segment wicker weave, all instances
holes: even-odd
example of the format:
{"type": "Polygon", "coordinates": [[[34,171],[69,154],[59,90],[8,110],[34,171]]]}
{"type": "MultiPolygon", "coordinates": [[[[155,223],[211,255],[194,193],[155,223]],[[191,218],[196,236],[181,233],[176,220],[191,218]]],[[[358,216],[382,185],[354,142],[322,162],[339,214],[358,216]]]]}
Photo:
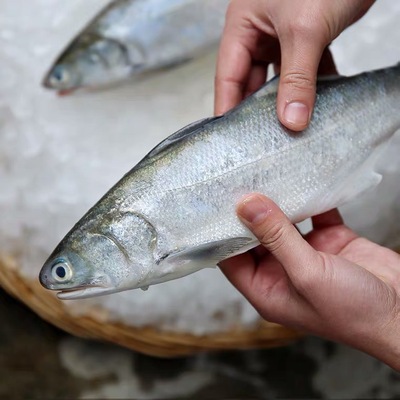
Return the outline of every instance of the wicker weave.
{"type": "Polygon", "coordinates": [[[14,259],[3,256],[0,260],[0,285],[9,293],[24,303],[45,320],[74,335],[94,339],[109,341],[146,354],[162,357],[181,356],[203,351],[211,351],[233,349],[260,348],[271,347],[286,345],[302,335],[276,324],[261,321],[257,327],[250,330],[241,328],[237,328],[226,333],[222,333],[199,336],[188,334],[162,331],[156,328],[138,328],[119,323],[104,322],[104,311],[93,312],[89,315],[79,316],[71,315],[61,300],[57,299],[53,292],[43,289],[37,280],[29,280],[23,277],[18,271],[18,265],[14,259]]]}

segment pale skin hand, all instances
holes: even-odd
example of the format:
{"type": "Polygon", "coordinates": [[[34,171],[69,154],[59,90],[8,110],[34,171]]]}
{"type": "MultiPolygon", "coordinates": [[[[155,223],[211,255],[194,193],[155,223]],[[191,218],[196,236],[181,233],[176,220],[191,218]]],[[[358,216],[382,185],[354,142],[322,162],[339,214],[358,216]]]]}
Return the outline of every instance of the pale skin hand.
{"type": "Polygon", "coordinates": [[[313,218],[313,231],[303,237],[273,201],[260,194],[253,194],[244,198],[238,206],[237,212],[242,221],[260,241],[261,246],[246,253],[224,261],[220,267],[229,280],[253,305],[264,319],[353,346],[383,361],[395,369],[400,370],[400,255],[358,236],[345,225],[338,211],[334,210],[313,218]]]}
{"type": "Polygon", "coordinates": [[[219,52],[215,82],[215,113],[219,115],[232,108],[248,95],[256,90],[265,82],[268,65],[272,64],[280,70],[281,78],[278,91],[277,112],[280,122],[290,129],[298,132],[306,128],[310,120],[315,101],[316,79],[319,66],[320,72],[329,73],[334,72],[332,60],[327,47],[343,30],[364,15],[374,1],[366,0],[232,0],[228,9],[225,26],[219,52]]]}

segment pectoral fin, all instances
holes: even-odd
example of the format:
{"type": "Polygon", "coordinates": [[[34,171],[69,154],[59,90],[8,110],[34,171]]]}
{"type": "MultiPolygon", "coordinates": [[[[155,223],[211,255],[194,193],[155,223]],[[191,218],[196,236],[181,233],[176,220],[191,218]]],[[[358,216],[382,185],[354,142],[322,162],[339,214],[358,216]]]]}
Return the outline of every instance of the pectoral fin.
{"type": "Polygon", "coordinates": [[[195,270],[207,267],[214,267],[221,261],[225,259],[242,253],[257,245],[257,241],[249,237],[239,237],[237,238],[232,238],[208,243],[192,248],[186,249],[170,255],[165,259],[168,263],[180,266],[187,265],[191,270],[192,266],[195,270]]]}

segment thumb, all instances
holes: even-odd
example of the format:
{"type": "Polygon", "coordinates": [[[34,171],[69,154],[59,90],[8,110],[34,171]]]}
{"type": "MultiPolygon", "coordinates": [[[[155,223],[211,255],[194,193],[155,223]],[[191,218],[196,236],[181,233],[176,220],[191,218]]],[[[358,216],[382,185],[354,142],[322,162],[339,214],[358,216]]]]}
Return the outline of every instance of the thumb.
{"type": "Polygon", "coordinates": [[[301,283],[308,280],[310,274],[314,274],[315,268],[320,261],[319,253],[308,244],[286,216],[273,201],[262,195],[256,193],[245,197],[240,203],[237,208],[238,215],[244,224],[248,227],[261,243],[282,265],[294,285],[301,283]]]}
{"type": "Polygon", "coordinates": [[[308,126],[314,106],[316,93],[316,81],[318,68],[325,46],[321,41],[316,43],[315,39],[299,36],[298,37],[286,38],[281,41],[281,71],[277,102],[277,110],[279,119],[283,125],[294,131],[300,131],[304,129],[308,126]]]}

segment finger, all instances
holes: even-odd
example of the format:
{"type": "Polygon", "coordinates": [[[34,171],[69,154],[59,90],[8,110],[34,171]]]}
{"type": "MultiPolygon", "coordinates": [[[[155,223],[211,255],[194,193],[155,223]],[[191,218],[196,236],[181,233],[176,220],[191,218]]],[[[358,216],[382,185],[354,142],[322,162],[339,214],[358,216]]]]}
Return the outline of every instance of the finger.
{"type": "Polygon", "coordinates": [[[342,225],[343,225],[344,222],[342,217],[337,208],[329,211],[319,215],[312,217],[312,221],[313,229],[316,230],[320,230],[335,226],[342,225]]]}
{"type": "Polygon", "coordinates": [[[314,249],[327,253],[334,254],[338,254],[346,245],[358,236],[346,226],[337,208],[319,215],[312,218],[313,230],[304,237],[314,249]]]}
{"type": "Polygon", "coordinates": [[[251,56],[247,49],[239,42],[233,42],[233,38],[229,37],[222,40],[218,56],[216,76],[215,79],[215,88],[214,111],[215,115],[221,115],[235,106],[243,99],[244,91],[251,68],[251,56]]]}
{"type": "Polygon", "coordinates": [[[295,284],[313,271],[315,265],[320,261],[318,253],[307,243],[293,225],[275,203],[271,200],[260,194],[256,193],[245,197],[238,206],[237,211],[238,215],[245,224],[252,232],[266,249],[280,262],[291,280],[295,284]]]}
{"type": "Polygon", "coordinates": [[[364,1],[361,6],[361,8],[360,10],[352,20],[351,23],[352,24],[357,21],[364,16],[373,4],[374,4],[375,0],[364,0],[364,1]]]}
{"type": "Polygon", "coordinates": [[[280,121],[288,128],[294,131],[300,131],[308,127],[315,101],[317,71],[325,46],[319,39],[315,40],[313,36],[309,37],[300,35],[299,37],[293,36],[287,37],[283,37],[281,41],[281,50],[282,56],[280,81],[277,100],[277,110],[280,121]]]}
{"type": "Polygon", "coordinates": [[[244,87],[242,91],[242,97],[243,99],[257,91],[266,81],[268,73],[268,68],[270,64],[273,65],[280,59],[280,52],[279,43],[273,38],[267,35],[263,40],[257,43],[256,49],[249,49],[251,60],[251,66],[246,78],[246,84],[243,80],[244,87]]]}
{"type": "Polygon", "coordinates": [[[241,293],[245,294],[249,292],[252,286],[253,281],[257,271],[257,267],[255,263],[253,258],[250,253],[245,253],[239,255],[223,261],[218,264],[221,270],[228,279],[241,293]]]}
{"type": "Polygon", "coordinates": [[[250,48],[256,47],[257,38],[254,31],[251,27],[243,25],[243,19],[241,14],[235,7],[231,6],[228,10],[226,17],[225,25],[218,53],[215,81],[215,114],[218,115],[227,111],[240,102],[243,98],[244,92],[251,69],[252,59],[250,48]]]}
{"type": "Polygon", "coordinates": [[[250,250],[250,252],[252,255],[256,263],[258,262],[268,254],[268,251],[264,246],[260,245],[250,250]]]}
{"type": "Polygon", "coordinates": [[[249,252],[223,261],[218,265],[229,281],[236,287],[265,319],[272,322],[278,323],[295,328],[301,328],[302,324],[309,319],[309,312],[304,306],[303,300],[288,282],[286,274],[281,265],[274,259],[264,261],[261,265],[254,262],[249,252]]]}
{"type": "Polygon", "coordinates": [[[252,290],[253,281],[259,270],[259,261],[266,258],[268,251],[261,245],[252,249],[247,252],[220,262],[218,265],[223,273],[238,290],[245,294],[252,290]]]}
{"type": "Polygon", "coordinates": [[[281,67],[280,64],[276,63],[274,63],[273,66],[274,74],[276,75],[280,74],[281,67]]]}
{"type": "Polygon", "coordinates": [[[244,93],[244,98],[245,98],[253,93],[257,90],[265,83],[267,74],[267,71],[268,65],[257,64],[252,67],[249,75],[248,80],[244,93]]]}
{"type": "Polygon", "coordinates": [[[337,75],[338,73],[333,57],[333,56],[329,48],[327,46],[324,51],[321,58],[318,69],[318,75],[337,75]]]}

